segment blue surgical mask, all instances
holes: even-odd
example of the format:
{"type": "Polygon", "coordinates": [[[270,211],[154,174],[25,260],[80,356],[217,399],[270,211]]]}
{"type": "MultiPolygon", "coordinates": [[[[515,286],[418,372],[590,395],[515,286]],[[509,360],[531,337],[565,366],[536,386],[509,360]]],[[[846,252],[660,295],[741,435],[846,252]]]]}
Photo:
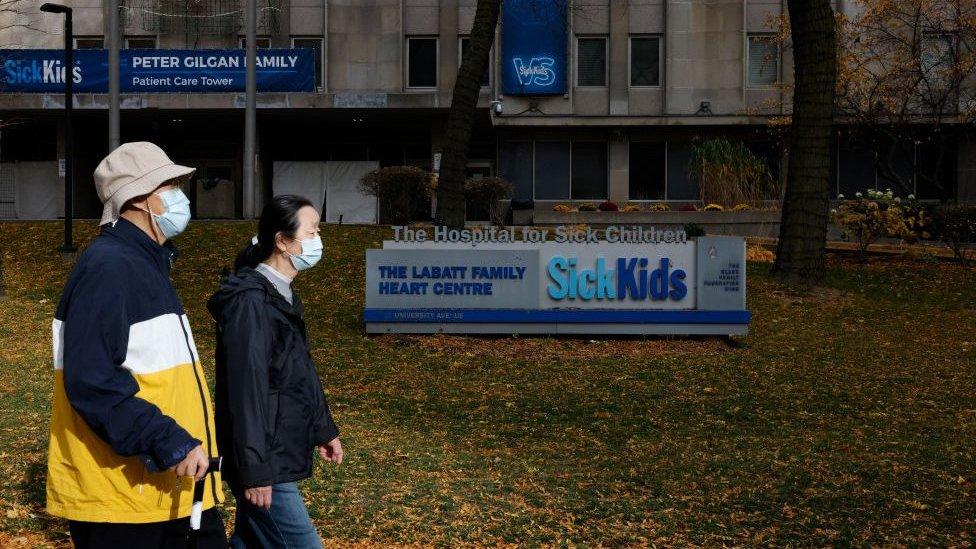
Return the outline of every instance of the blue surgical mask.
{"type": "Polygon", "coordinates": [[[322,258],[323,245],[320,236],[316,236],[305,239],[301,241],[302,253],[298,255],[289,254],[292,264],[296,270],[301,271],[312,267],[322,258]]]}
{"type": "Polygon", "coordinates": [[[189,222],[191,214],[190,209],[190,202],[187,196],[180,189],[176,188],[157,194],[163,203],[165,210],[162,214],[151,214],[157,225],[166,238],[170,239],[181,233],[185,229],[189,222]]]}

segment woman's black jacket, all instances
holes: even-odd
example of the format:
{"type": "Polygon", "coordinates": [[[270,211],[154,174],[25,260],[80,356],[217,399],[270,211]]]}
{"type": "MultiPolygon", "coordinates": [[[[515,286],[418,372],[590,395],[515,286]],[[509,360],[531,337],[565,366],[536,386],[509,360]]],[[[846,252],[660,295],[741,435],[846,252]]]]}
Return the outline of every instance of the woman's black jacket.
{"type": "Polygon", "coordinates": [[[217,324],[215,415],[217,444],[224,461],[224,478],[236,489],[261,486],[304,479],[311,475],[314,448],[339,436],[309,351],[301,303],[296,293],[290,305],[263,275],[251,268],[246,267],[223,277],[218,290],[208,301],[208,308],[217,324]]]}

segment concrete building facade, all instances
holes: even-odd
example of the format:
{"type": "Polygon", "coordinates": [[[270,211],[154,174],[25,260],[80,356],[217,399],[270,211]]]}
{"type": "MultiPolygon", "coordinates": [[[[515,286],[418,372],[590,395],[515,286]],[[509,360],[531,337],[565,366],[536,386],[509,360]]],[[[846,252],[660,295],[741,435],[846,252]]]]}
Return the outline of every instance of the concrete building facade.
{"type": "MultiPolygon", "coordinates": [[[[785,0],[573,0],[566,22],[567,92],[539,97],[501,93],[503,24],[497,29],[490,72],[482,89],[469,166],[469,175],[501,175],[516,184],[516,198],[534,201],[537,208],[551,208],[552,203],[609,200],[621,203],[645,201],[691,202],[697,199],[696,185],[687,170],[695,140],[719,135],[743,141],[779,174],[783,150],[770,133],[769,119],[788,113],[792,60],[774,42],[775,20],[785,11],[785,0]]],[[[475,14],[476,0],[261,0],[258,47],[313,48],[319,58],[314,93],[258,93],[258,196],[267,197],[275,192],[274,165],[280,162],[374,161],[379,165],[410,164],[430,168],[441,143],[457,69],[475,14]]],[[[193,195],[197,217],[246,217],[255,213],[243,211],[241,181],[244,94],[240,93],[146,94],[122,95],[122,141],[151,140],[166,148],[176,161],[200,167],[193,195]]],[[[61,94],[3,93],[0,89],[0,161],[23,182],[50,178],[64,149],[61,94]]],[[[206,0],[214,18],[165,17],[168,0],[122,1],[123,46],[129,48],[222,49],[243,47],[242,1],[206,0]]],[[[106,93],[76,95],[76,216],[95,217],[99,207],[91,183],[91,171],[108,150],[106,93]]],[[[31,28],[0,29],[0,47],[61,48],[60,18],[28,15],[31,28]]],[[[866,152],[837,144],[837,193],[884,185],[873,172],[866,152]]],[[[103,48],[108,10],[101,0],[74,0],[76,48],[103,48]]],[[[953,198],[973,199],[976,156],[963,147],[949,171],[953,198]]],[[[21,7],[24,13],[36,13],[41,0],[28,0],[21,7]]],[[[926,196],[924,188],[904,190],[926,196]]]]}

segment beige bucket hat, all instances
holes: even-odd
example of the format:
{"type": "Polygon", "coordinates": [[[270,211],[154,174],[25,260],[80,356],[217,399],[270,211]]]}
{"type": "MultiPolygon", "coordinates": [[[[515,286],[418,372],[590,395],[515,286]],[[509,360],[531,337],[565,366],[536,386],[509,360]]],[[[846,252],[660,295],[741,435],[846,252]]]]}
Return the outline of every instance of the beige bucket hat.
{"type": "Polygon", "coordinates": [[[159,146],[149,142],[133,142],[120,145],[100,162],[93,174],[97,193],[104,206],[100,225],[112,222],[118,219],[122,207],[130,200],[150,193],[163,184],[175,180],[180,184],[190,178],[197,169],[175,164],[159,146]]]}

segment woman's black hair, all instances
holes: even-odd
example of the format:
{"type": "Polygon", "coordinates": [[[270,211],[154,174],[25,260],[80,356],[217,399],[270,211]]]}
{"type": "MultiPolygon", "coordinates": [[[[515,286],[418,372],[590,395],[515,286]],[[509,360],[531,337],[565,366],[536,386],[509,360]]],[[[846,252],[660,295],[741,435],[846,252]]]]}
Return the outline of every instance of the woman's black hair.
{"type": "Polygon", "coordinates": [[[279,195],[273,197],[263,208],[258,225],[257,243],[249,242],[237,255],[234,266],[235,272],[245,266],[253,268],[270,257],[275,248],[275,239],[278,232],[288,238],[294,238],[295,234],[299,227],[298,211],[305,206],[313,206],[310,200],[304,197],[295,195],[279,195]]]}

